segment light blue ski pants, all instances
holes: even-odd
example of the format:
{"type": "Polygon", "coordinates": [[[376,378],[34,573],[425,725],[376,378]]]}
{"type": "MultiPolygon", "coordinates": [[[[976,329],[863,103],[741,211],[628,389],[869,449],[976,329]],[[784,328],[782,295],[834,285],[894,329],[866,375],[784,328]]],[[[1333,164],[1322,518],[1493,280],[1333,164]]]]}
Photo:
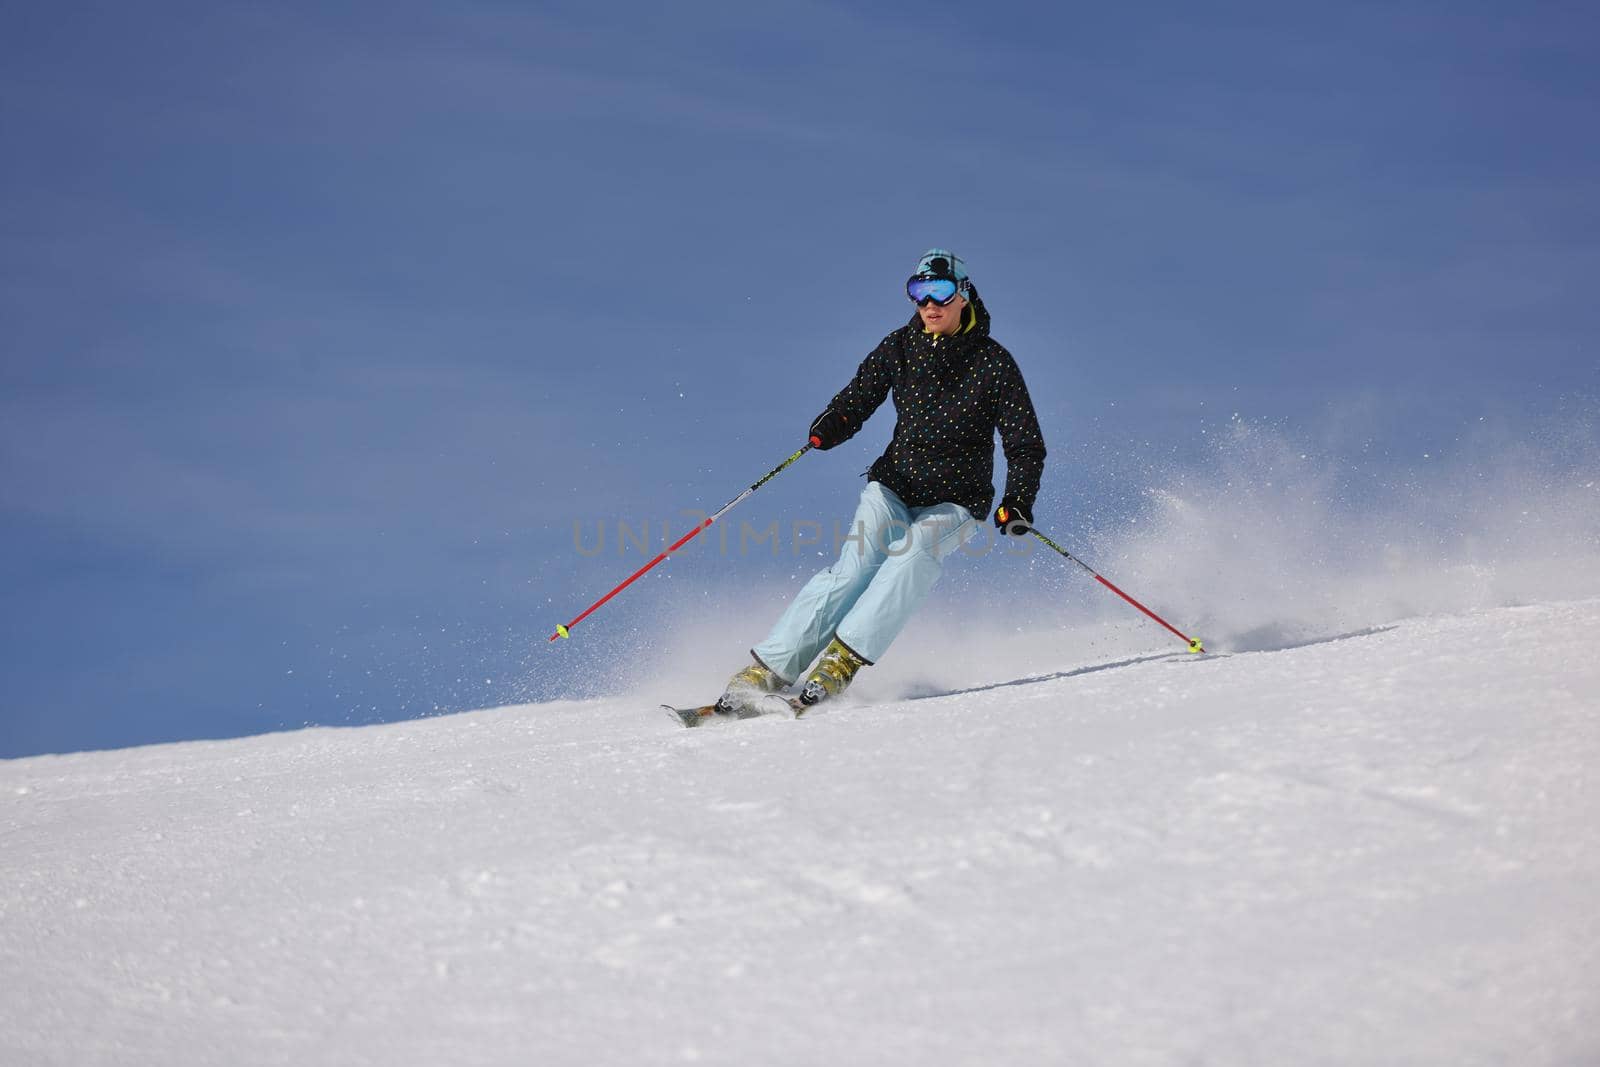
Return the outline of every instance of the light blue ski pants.
{"type": "Polygon", "coordinates": [[[882,656],[940,577],[944,560],[977,529],[973,515],[962,506],[950,502],[910,509],[894,492],[871,480],[863,491],[837,561],[808,581],[753,654],[788,684],[796,682],[835,636],[870,664],[882,656]]]}

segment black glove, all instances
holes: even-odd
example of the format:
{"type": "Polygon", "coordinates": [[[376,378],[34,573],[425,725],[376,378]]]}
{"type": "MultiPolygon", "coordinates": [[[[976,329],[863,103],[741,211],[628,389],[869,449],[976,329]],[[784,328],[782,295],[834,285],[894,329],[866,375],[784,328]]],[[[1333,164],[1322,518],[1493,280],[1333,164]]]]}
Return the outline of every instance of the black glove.
{"type": "Polygon", "coordinates": [[[1032,518],[1030,509],[1022,506],[1007,498],[997,507],[993,517],[994,525],[1004,533],[1014,536],[1024,536],[1031,531],[1032,518]]]}
{"type": "Polygon", "coordinates": [[[830,407],[815,419],[809,428],[809,439],[813,446],[821,450],[827,450],[841,443],[849,434],[849,428],[845,419],[830,407]]]}

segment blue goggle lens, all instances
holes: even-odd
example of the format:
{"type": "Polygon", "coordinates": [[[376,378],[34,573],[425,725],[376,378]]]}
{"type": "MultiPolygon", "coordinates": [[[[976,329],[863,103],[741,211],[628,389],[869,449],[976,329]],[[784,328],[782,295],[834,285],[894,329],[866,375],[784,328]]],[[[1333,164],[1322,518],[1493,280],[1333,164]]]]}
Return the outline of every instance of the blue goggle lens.
{"type": "Polygon", "coordinates": [[[944,278],[926,278],[914,277],[908,280],[906,288],[908,297],[918,306],[922,306],[929,302],[942,306],[949,305],[959,293],[959,287],[955,280],[944,278]]]}

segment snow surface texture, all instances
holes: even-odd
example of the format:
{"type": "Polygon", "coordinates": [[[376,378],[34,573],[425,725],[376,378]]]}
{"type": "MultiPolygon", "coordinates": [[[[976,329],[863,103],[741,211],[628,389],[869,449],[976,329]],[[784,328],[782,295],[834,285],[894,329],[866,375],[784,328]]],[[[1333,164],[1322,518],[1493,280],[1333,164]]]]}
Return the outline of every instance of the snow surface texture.
{"type": "Polygon", "coordinates": [[[1600,599],[1421,618],[1336,639],[1202,659],[1148,652],[1107,663],[1062,663],[1046,677],[868,706],[845,704],[805,720],[765,719],[687,731],[637,701],[598,701],[514,707],[418,722],[0,762],[0,1062],[8,1064],[595,1064],[599,1063],[1568,1064],[1600,1062],[1600,664],[1593,652],[1600,599]]]}

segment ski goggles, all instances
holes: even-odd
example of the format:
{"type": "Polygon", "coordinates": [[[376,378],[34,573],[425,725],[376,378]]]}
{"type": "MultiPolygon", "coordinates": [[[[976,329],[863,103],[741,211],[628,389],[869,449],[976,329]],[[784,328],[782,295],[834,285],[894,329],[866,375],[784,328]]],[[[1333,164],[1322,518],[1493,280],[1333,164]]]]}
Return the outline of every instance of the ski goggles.
{"type": "Polygon", "coordinates": [[[949,305],[959,293],[960,285],[955,279],[940,277],[930,277],[918,275],[907,280],[906,287],[907,295],[918,307],[925,306],[930,302],[939,306],[949,305]]]}

